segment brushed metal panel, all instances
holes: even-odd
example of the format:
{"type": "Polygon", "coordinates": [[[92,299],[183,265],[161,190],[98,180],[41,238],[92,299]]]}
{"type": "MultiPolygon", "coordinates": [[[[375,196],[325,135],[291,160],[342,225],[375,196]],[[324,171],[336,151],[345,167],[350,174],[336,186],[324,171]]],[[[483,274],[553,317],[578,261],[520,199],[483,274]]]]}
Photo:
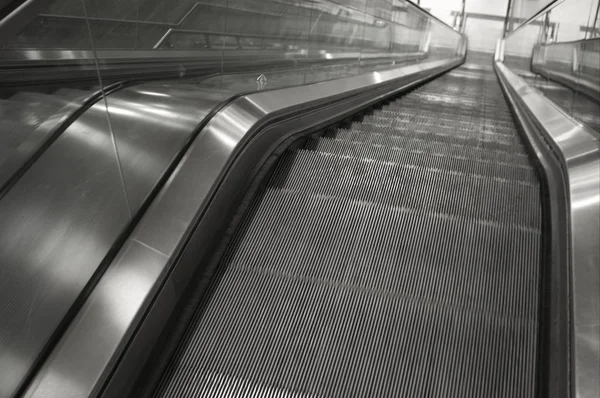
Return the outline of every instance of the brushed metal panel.
{"type": "Polygon", "coordinates": [[[107,97],[108,109],[123,173],[124,183],[132,213],[136,213],[150,191],[161,177],[168,166],[187,140],[194,129],[226,95],[222,91],[201,89],[190,84],[147,83],[126,88],[107,97]]]}
{"type": "MultiPolygon", "coordinates": [[[[99,282],[98,288],[108,293],[87,301],[72,325],[85,324],[90,316],[102,316],[101,321],[94,330],[94,336],[90,336],[87,329],[71,328],[65,336],[70,340],[77,340],[77,344],[63,347],[68,350],[77,350],[70,355],[80,355],[84,358],[101,359],[105,361],[110,360],[110,355],[115,348],[110,345],[120,339],[115,338],[125,332],[129,323],[129,319],[136,314],[130,312],[135,308],[124,304],[130,301],[137,301],[145,298],[151,290],[153,283],[152,275],[159,269],[166,259],[164,255],[139,242],[132,240],[127,243],[112,266],[112,272],[99,282]],[[127,290],[127,296],[111,294],[111,289],[123,289],[127,290]],[[106,348],[98,351],[99,346],[106,348]]],[[[53,372],[39,384],[32,386],[35,395],[48,396],[56,396],[58,391],[76,390],[78,385],[92,385],[96,383],[97,373],[89,372],[89,366],[79,366],[73,367],[69,360],[72,356],[53,356],[50,362],[53,372]]],[[[60,343],[58,348],[62,349],[64,344],[60,343]]]]}
{"type": "MultiPolygon", "coordinates": [[[[57,110],[47,117],[31,131],[25,120],[19,120],[15,123],[14,127],[19,136],[17,141],[13,147],[5,142],[5,137],[2,137],[2,143],[3,147],[0,151],[5,153],[0,155],[0,191],[9,182],[11,178],[46,141],[52,137],[52,133],[81,107],[87,101],[94,95],[94,93],[82,94],[78,92],[74,92],[68,99],[61,95],[65,100],[66,105],[57,110]]],[[[1,134],[6,135],[5,130],[1,134]]]]}
{"type": "Polygon", "coordinates": [[[4,325],[0,330],[0,396],[11,396],[66,314],[114,244],[198,125],[223,98],[222,93],[182,84],[176,85],[149,83],[118,91],[108,97],[108,111],[104,101],[96,103],[64,131],[0,201],[0,315],[4,325]]]}
{"type": "Polygon", "coordinates": [[[68,310],[114,242],[114,237],[120,233],[130,220],[108,126],[105,107],[96,105],[89,109],[82,118],[74,122],[0,201],[0,308],[2,323],[0,334],[0,396],[11,396],[68,310]]]}

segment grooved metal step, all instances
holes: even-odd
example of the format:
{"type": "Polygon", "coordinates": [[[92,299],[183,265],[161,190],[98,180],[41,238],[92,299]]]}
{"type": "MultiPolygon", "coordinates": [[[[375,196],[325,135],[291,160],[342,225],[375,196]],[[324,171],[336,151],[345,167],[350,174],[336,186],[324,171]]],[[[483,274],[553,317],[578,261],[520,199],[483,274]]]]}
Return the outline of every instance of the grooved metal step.
{"type": "Polygon", "coordinates": [[[456,113],[437,112],[433,110],[419,109],[418,114],[415,114],[416,109],[400,107],[393,107],[389,106],[383,108],[378,112],[381,116],[394,119],[398,122],[416,123],[420,120],[434,119],[436,121],[450,122],[457,125],[466,127],[477,126],[482,124],[492,128],[498,129],[500,133],[508,134],[512,134],[514,127],[512,120],[508,119],[496,119],[493,123],[486,118],[485,115],[471,115],[464,113],[454,112],[456,113]]]}
{"type": "Polygon", "coordinates": [[[507,111],[497,84],[485,70],[460,69],[458,75],[447,74],[395,101],[394,106],[410,103],[418,115],[390,115],[389,106],[377,109],[347,129],[330,130],[321,138],[310,138],[303,149],[287,150],[252,201],[219,259],[219,276],[202,300],[158,383],[154,397],[206,396],[379,397],[535,397],[541,243],[542,238],[539,184],[514,126],[509,122],[493,124],[495,111],[507,111]],[[453,103],[441,107],[444,117],[438,119],[432,111],[419,112],[419,105],[440,104],[448,92],[462,100],[460,118],[451,119],[453,103]],[[467,103],[473,103],[476,115],[469,119],[467,103]],[[481,126],[492,126],[489,133],[482,132],[481,126]],[[470,119],[474,126],[461,128],[470,119]]]}
{"type": "Polygon", "coordinates": [[[433,136],[429,135],[425,136],[403,135],[392,135],[381,133],[377,133],[369,132],[367,128],[363,131],[355,129],[339,129],[330,131],[325,136],[333,139],[393,147],[397,147],[429,153],[445,153],[449,156],[464,157],[468,157],[474,160],[485,160],[490,162],[507,163],[523,167],[531,168],[531,163],[528,157],[523,153],[511,151],[504,147],[500,149],[492,149],[481,146],[478,142],[471,146],[467,140],[459,140],[451,143],[452,137],[446,136],[433,136]]]}
{"type": "Polygon", "coordinates": [[[494,162],[483,159],[472,159],[464,155],[453,155],[445,151],[432,152],[419,149],[373,144],[367,144],[339,139],[322,138],[320,139],[313,139],[308,142],[305,148],[314,151],[322,152],[339,155],[358,157],[367,160],[376,160],[385,162],[402,163],[419,167],[429,168],[433,167],[439,169],[454,172],[522,182],[533,184],[537,183],[536,173],[528,166],[521,166],[508,163],[494,162]]]}
{"type": "MultiPolygon", "coordinates": [[[[430,113],[431,117],[452,120],[453,118],[475,124],[487,121],[489,123],[487,111],[483,110],[480,112],[472,112],[467,109],[459,108],[455,107],[451,109],[440,110],[439,107],[431,107],[431,109],[427,109],[426,107],[406,106],[399,106],[393,107],[390,105],[384,105],[379,111],[385,116],[394,117],[394,114],[401,113],[404,115],[410,115],[416,112],[423,114],[430,113]]],[[[510,128],[514,128],[514,123],[509,115],[504,116],[496,115],[499,121],[505,126],[510,128]]]]}
{"type": "Polygon", "coordinates": [[[384,162],[301,150],[285,154],[276,172],[278,177],[273,183],[275,187],[318,195],[344,198],[348,200],[378,203],[388,206],[416,209],[425,209],[436,213],[470,217],[491,222],[513,224],[533,229],[540,224],[540,216],[539,206],[532,206],[531,203],[539,203],[539,187],[534,184],[498,179],[494,179],[436,168],[434,163],[426,168],[403,163],[384,162]]]}
{"type": "Polygon", "coordinates": [[[429,139],[494,150],[513,151],[517,151],[523,154],[524,148],[513,136],[500,135],[485,131],[462,130],[452,127],[448,128],[444,128],[440,126],[426,125],[390,126],[375,123],[363,122],[357,128],[361,131],[368,133],[380,134],[384,134],[392,136],[412,137],[414,138],[429,139]]]}
{"type": "Polygon", "coordinates": [[[452,120],[422,116],[410,116],[396,113],[394,117],[389,116],[389,114],[382,114],[370,116],[365,116],[361,123],[389,127],[403,127],[418,126],[416,127],[425,126],[429,128],[449,130],[461,134],[468,134],[479,133],[494,136],[499,136],[499,139],[510,139],[511,144],[518,144],[511,129],[500,126],[496,126],[481,124],[475,124],[471,122],[463,122],[456,120],[452,120]]]}

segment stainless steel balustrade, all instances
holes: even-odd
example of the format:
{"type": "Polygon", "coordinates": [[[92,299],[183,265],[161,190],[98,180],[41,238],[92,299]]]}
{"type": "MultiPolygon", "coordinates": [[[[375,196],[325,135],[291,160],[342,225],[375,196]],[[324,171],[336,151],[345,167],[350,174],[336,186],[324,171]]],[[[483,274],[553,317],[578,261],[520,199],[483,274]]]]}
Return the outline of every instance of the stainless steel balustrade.
{"type": "Polygon", "coordinates": [[[599,80],[600,41],[577,31],[588,25],[593,30],[596,23],[598,4],[570,0],[562,2],[555,2],[534,17],[540,25],[524,24],[501,41],[496,57],[495,69],[522,127],[528,136],[533,150],[538,156],[545,179],[545,193],[549,198],[546,210],[548,223],[552,229],[547,256],[552,277],[548,282],[548,327],[545,343],[548,349],[540,360],[546,364],[542,376],[550,381],[546,391],[549,397],[596,397],[600,388],[597,375],[600,371],[600,249],[597,243],[600,239],[600,121],[599,80]],[[565,25],[562,29],[549,28],[559,20],[565,25]],[[565,15],[571,16],[570,21],[565,20],[565,15]]]}

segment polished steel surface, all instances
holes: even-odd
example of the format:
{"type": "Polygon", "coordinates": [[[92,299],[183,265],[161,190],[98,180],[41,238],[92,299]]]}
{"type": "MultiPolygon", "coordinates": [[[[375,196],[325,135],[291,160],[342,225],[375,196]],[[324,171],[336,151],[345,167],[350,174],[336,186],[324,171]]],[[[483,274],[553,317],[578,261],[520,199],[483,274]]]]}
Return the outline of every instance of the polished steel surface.
{"type": "Polygon", "coordinates": [[[544,95],[560,107],[573,118],[586,125],[600,135],[600,102],[595,101],[588,95],[582,95],[583,91],[580,85],[579,89],[576,87],[571,88],[563,83],[559,83],[539,75],[528,76],[520,74],[527,82],[530,85],[541,91],[544,95]]]}
{"type": "Polygon", "coordinates": [[[104,107],[94,106],[86,112],[85,116],[71,125],[53,145],[0,201],[0,303],[3,325],[0,337],[0,396],[12,396],[48,340],[115,240],[112,236],[119,234],[130,221],[126,198],[123,191],[104,107]]]}
{"type": "MultiPolygon", "coordinates": [[[[279,58],[305,60],[307,56],[306,51],[270,50],[243,50],[225,52],[219,49],[209,51],[179,50],[99,50],[95,52],[88,50],[8,50],[0,51],[0,62],[5,68],[67,65],[72,62],[80,66],[84,61],[92,65],[96,54],[102,69],[108,67],[110,63],[114,65],[130,63],[149,64],[168,61],[175,64],[178,62],[210,60],[216,59],[220,60],[224,55],[244,57],[272,57],[277,54],[279,58]]],[[[319,59],[323,60],[388,58],[392,59],[415,58],[426,58],[427,54],[423,52],[399,53],[377,51],[365,52],[356,51],[330,52],[324,50],[311,55],[311,59],[319,59]]],[[[6,69],[2,73],[7,75],[11,71],[6,69]]],[[[139,65],[144,68],[149,65],[139,65]]]]}
{"type": "MultiPolygon", "coordinates": [[[[550,43],[536,44],[533,50],[531,60],[531,71],[562,84],[572,89],[575,96],[580,96],[580,92],[584,94],[590,99],[596,102],[597,106],[600,106],[600,38],[573,41],[563,41],[550,43]]],[[[600,114],[600,107],[595,111],[600,114]]]]}
{"type": "Polygon", "coordinates": [[[194,85],[159,83],[147,83],[129,87],[107,96],[107,105],[116,147],[118,152],[125,185],[132,214],[136,213],[148,194],[199,123],[219,104],[232,94],[219,90],[201,89],[194,85]]]}
{"type": "MultiPolygon", "coordinates": [[[[93,291],[67,332],[35,378],[27,392],[27,397],[45,397],[56,392],[57,387],[64,396],[86,396],[96,394],[102,386],[138,325],[138,320],[146,312],[156,293],[170,271],[170,265],[199,210],[209,200],[217,182],[253,136],[268,121],[283,113],[298,115],[307,107],[339,101],[341,108],[350,94],[364,105],[364,101],[377,101],[409,84],[461,64],[461,58],[424,63],[380,72],[375,72],[311,85],[251,94],[238,98],[216,114],[202,131],[133,232],[114,263],[108,268],[104,277],[108,282],[101,284],[93,291]],[[106,313],[101,302],[120,302],[125,308],[118,312],[118,320],[111,321],[110,333],[106,333],[106,313]],[[161,263],[148,267],[138,256],[152,257],[161,263]],[[133,296],[129,289],[130,284],[140,288],[133,296]],[[127,254],[133,244],[140,250],[127,254]],[[78,369],[83,361],[87,364],[84,370],[78,369]],[[102,344],[88,344],[101,338],[102,344]]],[[[294,129],[288,127],[287,133],[276,129],[271,136],[262,140],[274,145],[292,131],[305,129],[311,118],[294,119],[294,129]]],[[[177,298],[187,281],[174,278],[160,293],[177,298]]]]}
{"type": "Polygon", "coordinates": [[[0,100],[0,114],[1,118],[0,125],[1,132],[0,141],[0,197],[19,169],[44,145],[46,141],[52,138],[54,132],[83,106],[89,101],[93,101],[100,93],[88,92],[76,90],[62,90],[61,96],[56,92],[50,95],[46,95],[35,93],[20,92],[6,100],[0,100]]]}
{"type": "MultiPolygon", "coordinates": [[[[0,52],[0,62],[5,65],[16,66],[24,66],[34,63],[40,64],[47,63],[73,61],[94,61],[94,52],[90,50],[49,50],[5,50],[0,52]]],[[[116,60],[129,61],[142,60],[146,62],[157,61],[167,59],[172,60],[200,58],[209,58],[222,55],[217,49],[213,52],[207,51],[173,50],[165,51],[140,50],[100,50],[96,52],[99,60],[116,60]]]]}
{"type": "Polygon", "coordinates": [[[0,397],[12,395],[75,301],[104,260],[109,251],[131,221],[150,192],[199,124],[223,98],[222,93],[201,89],[193,85],[170,85],[153,83],[135,86],[113,93],[107,100],[95,104],[69,126],[26,172],[0,201],[0,308],[3,324],[0,334],[0,397]]]}
{"type": "Polygon", "coordinates": [[[600,231],[600,143],[590,130],[567,115],[558,107],[503,64],[498,62],[496,66],[519,96],[526,107],[546,133],[548,141],[559,156],[568,183],[569,231],[570,238],[569,242],[571,280],[572,342],[572,379],[574,396],[578,398],[597,397],[600,390],[600,317],[600,231]]]}

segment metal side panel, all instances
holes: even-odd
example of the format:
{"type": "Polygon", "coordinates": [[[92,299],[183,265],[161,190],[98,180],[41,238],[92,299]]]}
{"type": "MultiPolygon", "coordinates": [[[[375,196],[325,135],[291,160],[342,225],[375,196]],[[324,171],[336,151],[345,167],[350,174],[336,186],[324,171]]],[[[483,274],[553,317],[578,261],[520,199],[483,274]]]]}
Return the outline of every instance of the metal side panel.
{"type": "Polygon", "coordinates": [[[31,131],[24,125],[25,120],[19,120],[15,125],[15,129],[20,136],[18,142],[11,149],[10,144],[1,149],[8,152],[4,157],[0,156],[0,198],[4,190],[8,189],[18,175],[26,165],[30,161],[44,148],[47,143],[53,139],[63,125],[67,123],[69,119],[74,118],[87,106],[96,102],[102,93],[98,91],[86,94],[67,100],[64,106],[58,109],[45,119],[31,131]]]}
{"type": "Polygon", "coordinates": [[[157,83],[147,83],[126,88],[111,96],[107,96],[108,113],[115,139],[115,145],[120,157],[124,183],[132,213],[136,213],[148,194],[199,123],[222,102],[231,96],[231,93],[218,90],[201,90],[194,85],[157,83]]]}
{"type": "Polygon", "coordinates": [[[222,93],[202,90],[192,85],[174,85],[144,84],[114,93],[108,101],[108,114],[104,101],[95,104],[71,124],[23,175],[0,201],[0,317],[3,323],[0,333],[0,397],[12,396],[19,387],[43,350],[63,323],[65,316],[103,263],[116,242],[135,216],[145,199],[200,123],[222,100],[222,93]]]}
{"type": "MultiPolygon", "coordinates": [[[[448,59],[320,83],[307,86],[251,94],[238,98],[216,114],[202,131],[132,234],[115,261],[104,276],[108,282],[100,284],[91,294],[69,329],[31,384],[25,396],[43,397],[57,392],[56,376],[59,372],[65,380],[61,387],[61,395],[92,396],[102,392],[107,396],[123,395],[131,376],[112,379],[103,391],[116,361],[123,355],[118,365],[121,376],[145,361],[171,310],[180,297],[197,265],[186,260],[186,265],[174,271],[171,266],[195,229],[196,220],[202,220],[201,233],[212,235],[215,227],[228,212],[224,208],[248,181],[257,167],[280,142],[291,135],[328,121],[346,117],[369,105],[462,63],[463,59],[448,59]],[[111,322],[110,334],[106,334],[106,314],[101,303],[117,300],[129,308],[119,311],[119,321],[111,322]],[[155,252],[161,260],[160,266],[147,267],[144,261],[126,255],[125,250],[135,244],[143,252],[138,255],[152,257],[155,252]],[[222,179],[235,161],[238,176],[225,187],[217,191],[222,179]],[[143,284],[146,290],[130,295],[129,286],[139,286],[139,277],[152,282],[143,284]],[[210,203],[215,205],[210,217],[202,217],[210,203]],[[80,376],[80,363],[86,363],[85,376],[80,376]],[[275,120],[281,120],[277,124],[261,129],[275,120]],[[147,313],[151,303],[160,302],[147,313]],[[129,337],[135,333],[135,339],[132,344],[129,337]],[[140,326],[138,322],[143,316],[145,321],[140,326]],[[100,337],[103,343],[94,344],[100,337]]],[[[190,251],[185,255],[197,258],[197,254],[190,251]]],[[[210,250],[205,245],[199,250],[210,250]]],[[[201,239],[194,235],[189,239],[201,239]]]]}
{"type": "Polygon", "coordinates": [[[590,130],[567,115],[563,111],[503,64],[498,62],[496,68],[518,96],[525,108],[533,117],[561,162],[568,187],[568,240],[569,262],[571,281],[571,309],[572,335],[571,359],[572,373],[572,393],[574,397],[596,397],[600,388],[599,376],[600,372],[600,247],[598,243],[600,239],[600,143],[590,130]]]}

